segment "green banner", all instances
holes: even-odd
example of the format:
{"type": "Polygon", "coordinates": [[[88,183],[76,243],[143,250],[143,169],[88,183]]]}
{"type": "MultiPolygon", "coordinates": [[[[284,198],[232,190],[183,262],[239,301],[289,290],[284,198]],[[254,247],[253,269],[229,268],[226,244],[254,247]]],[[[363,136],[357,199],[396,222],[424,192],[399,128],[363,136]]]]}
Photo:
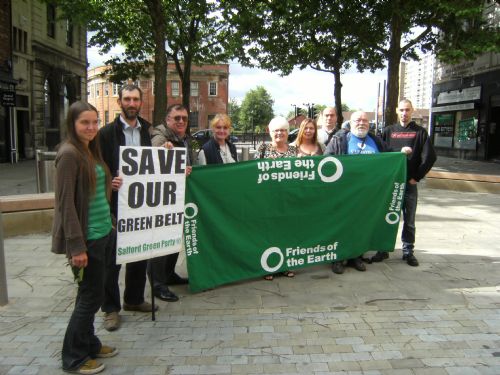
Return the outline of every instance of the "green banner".
{"type": "Polygon", "coordinates": [[[406,156],[401,153],[384,153],[372,155],[359,155],[325,156],[282,159],[263,159],[231,164],[194,167],[186,183],[186,200],[184,226],[185,246],[191,291],[198,291],[224,284],[277,272],[355,257],[369,250],[393,251],[398,228],[406,178],[406,156]]]}

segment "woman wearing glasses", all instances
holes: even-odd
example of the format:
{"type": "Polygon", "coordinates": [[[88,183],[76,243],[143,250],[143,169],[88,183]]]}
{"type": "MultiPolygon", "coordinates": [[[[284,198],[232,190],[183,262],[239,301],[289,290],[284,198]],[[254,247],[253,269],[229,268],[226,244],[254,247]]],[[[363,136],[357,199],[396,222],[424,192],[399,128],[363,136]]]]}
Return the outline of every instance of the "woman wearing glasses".
{"type": "Polygon", "coordinates": [[[304,156],[312,156],[323,155],[325,146],[317,141],[317,128],[316,124],[314,120],[310,118],[306,118],[301,122],[297,138],[292,144],[297,147],[297,156],[301,157],[304,156]]]}
{"type": "Polygon", "coordinates": [[[229,141],[229,138],[231,130],[231,119],[225,114],[217,114],[210,123],[210,126],[212,130],[213,136],[209,141],[204,144],[198,155],[198,162],[200,165],[215,164],[224,164],[237,162],[237,153],[235,145],[229,141]]]}
{"type": "Polygon", "coordinates": [[[259,146],[255,155],[255,159],[290,157],[297,157],[297,147],[288,144],[289,123],[284,117],[276,117],[271,120],[268,126],[272,142],[268,144],[263,143],[259,146]]]}
{"type": "MultiPolygon", "coordinates": [[[[297,147],[288,144],[289,122],[283,117],[275,117],[269,123],[268,127],[272,142],[268,144],[263,143],[259,146],[255,155],[255,159],[273,158],[296,157],[297,155],[297,147]]],[[[282,274],[288,277],[294,277],[295,273],[292,271],[285,270],[282,274]]],[[[267,280],[273,280],[274,276],[272,273],[263,278],[267,280]]]]}

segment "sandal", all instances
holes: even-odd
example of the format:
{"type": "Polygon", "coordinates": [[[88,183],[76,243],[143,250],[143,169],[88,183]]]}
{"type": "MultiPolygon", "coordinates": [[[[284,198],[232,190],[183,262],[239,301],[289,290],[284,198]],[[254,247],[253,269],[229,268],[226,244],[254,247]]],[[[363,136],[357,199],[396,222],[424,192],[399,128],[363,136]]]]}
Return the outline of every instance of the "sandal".
{"type": "Polygon", "coordinates": [[[282,274],[284,276],[292,278],[296,275],[295,274],[293,271],[286,270],[288,271],[283,271],[282,274]]]}
{"type": "Polygon", "coordinates": [[[264,275],[264,279],[268,281],[272,281],[274,277],[272,274],[270,274],[265,276],[264,275]]]}

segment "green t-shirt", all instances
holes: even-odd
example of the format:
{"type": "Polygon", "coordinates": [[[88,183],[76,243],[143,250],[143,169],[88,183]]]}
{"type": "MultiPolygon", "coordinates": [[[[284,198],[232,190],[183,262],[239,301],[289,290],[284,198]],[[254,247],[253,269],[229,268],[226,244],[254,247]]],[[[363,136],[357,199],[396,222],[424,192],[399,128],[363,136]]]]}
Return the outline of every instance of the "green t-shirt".
{"type": "Polygon", "coordinates": [[[87,240],[93,240],[101,238],[105,236],[111,231],[112,227],[109,204],[106,195],[105,172],[101,165],[97,164],[96,167],[96,190],[94,196],[90,197],[89,204],[88,224],[87,231],[87,240]]]}

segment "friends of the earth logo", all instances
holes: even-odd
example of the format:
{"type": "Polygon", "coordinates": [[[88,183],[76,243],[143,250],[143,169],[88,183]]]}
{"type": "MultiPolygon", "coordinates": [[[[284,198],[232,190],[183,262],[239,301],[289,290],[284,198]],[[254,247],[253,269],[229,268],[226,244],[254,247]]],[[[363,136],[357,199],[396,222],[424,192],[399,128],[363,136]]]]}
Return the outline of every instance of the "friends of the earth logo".
{"type": "Polygon", "coordinates": [[[193,203],[189,203],[185,205],[184,218],[185,218],[184,223],[185,248],[187,256],[196,255],[198,254],[198,252],[197,222],[198,206],[193,203]]]}
{"type": "Polygon", "coordinates": [[[340,242],[335,242],[327,245],[318,244],[314,246],[305,248],[303,247],[287,247],[284,252],[279,247],[270,247],[263,252],[261,256],[261,268],[267,272],[272,273],[278,271],[285,263],[288,268],[299,266],[310,265],[317,263],[330,262],[336,261],[337,256],[336,252],[340,242]]]}
{"type": "Polygon", "coordinates": [[[321,180],[326,183],[331,183],[340,179],[343,173],[343,167],[341,162],[333,156],[329,156],[321,159],[318,163],[315,159],[304,158],[296,159],[266,160],[259,161],[256,166],[261,173],[258,174],[257,181],[258,184],[269,181],[275,181],[280,182],[290,180],[315,180],[317,174],[321,180]],[[334,167],[335,172],[331,174],[332,164],[334,167]]]}
{"type": "Polygon", "coordinates": [[[389,224],[395,224],[399,223],[400,219],[400,214],[402,207],[403,197],[404,199],[405,184],[403,183],[394,182],[394,188],[393,188],[391,200],[389,204],[388,211],[385,217],[385,221],[389,224]]]}

